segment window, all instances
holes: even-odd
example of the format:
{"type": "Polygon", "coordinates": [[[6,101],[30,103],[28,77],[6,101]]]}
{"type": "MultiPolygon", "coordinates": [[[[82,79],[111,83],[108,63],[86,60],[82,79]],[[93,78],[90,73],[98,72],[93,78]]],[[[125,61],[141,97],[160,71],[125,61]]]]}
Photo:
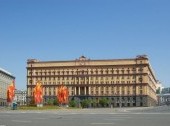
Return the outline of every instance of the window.
{"type": "Polygon", "coordinates": [[[107,70],[106,68],[105,73],[108,74],[108,69],[107,70]]]}
{"type": "Polygon", "coordinates": [[[101,70],[101,74],[103,74],[103,70],[101,70]]]}
{"type": "Polygon", "coordinates": [[[53,71],[53,75],[55,75],[55,71],[53,71]]]}
{"type": "Polygon", "coordinates": [[[114,71],[112,67],[111,73],[112,73],[113,75],[114,71]]]}
{"type": "Polygon", "coordinates": [[[98,74],[97,68],[96,70],[96,74],[98,74]]]}
{"type": "Polygon", "coordinates": [[[124,68],[122,68],[122,74],[124,74],[124,68]]]}
{"type": "Polygon", "coordinates": [[[141,89],[140,91],[140,95],[142,95],[143,91],[141,89]]]}
{"type": "Polygon", "coordinates": [[[118,69],[116,70],[117,74],[119,74],[119,70],[118,69]]]}
{"type": "Polygon", "coordinates": [[[140,77],[139,80],[139,82],[143,83],[142,82],[142,77],[140,77]]]}

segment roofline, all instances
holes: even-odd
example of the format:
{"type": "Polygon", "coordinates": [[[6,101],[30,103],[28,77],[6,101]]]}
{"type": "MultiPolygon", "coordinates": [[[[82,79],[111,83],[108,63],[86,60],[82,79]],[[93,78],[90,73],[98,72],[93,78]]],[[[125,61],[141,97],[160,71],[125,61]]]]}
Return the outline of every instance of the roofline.
{"type": "Polygon", "coordinates": [[[8,76],[9,76],[14,79],[16,78],[9,72],[1,68],[0,67],[0,72],[1,72],[7,75],[8,76]]]}
{"type": "MultiPolygon", "coordinates": [[[[81,61],[78,59],[74,59],[76,60],[69,60],[55,61],[37,61],[39,60],[33,61],[27,61],[28,65],[30,63],[55,63],[68,62],[72,62],[81,61]]],[[[94,60],[88,59],[84,60],[85,62],[92,61],[117,61],[130,60],[136,60],[136,58],[130,58],[128,59],[92,59],[94,60]]]]}

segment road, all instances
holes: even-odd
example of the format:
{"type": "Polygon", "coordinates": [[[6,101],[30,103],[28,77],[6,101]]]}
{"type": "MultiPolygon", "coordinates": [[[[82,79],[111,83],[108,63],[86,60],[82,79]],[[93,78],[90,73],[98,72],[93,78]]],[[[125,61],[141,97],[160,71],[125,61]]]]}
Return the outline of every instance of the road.
{"type": "Polygon", "coordinates": [[[170,107],[162,107],[157,108],[131,108],[113,109],[109,108],[105,109],[66,109],[56,110],[26,111],[16,110],[0,111],[0,126],[168,126],[170,123],[170,107]]]}

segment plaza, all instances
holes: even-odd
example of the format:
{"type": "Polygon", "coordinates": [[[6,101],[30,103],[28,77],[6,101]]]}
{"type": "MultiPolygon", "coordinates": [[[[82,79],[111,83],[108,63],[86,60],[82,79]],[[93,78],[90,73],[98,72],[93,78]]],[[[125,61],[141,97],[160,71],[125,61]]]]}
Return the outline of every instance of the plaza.
{"type": "Polygon", "coordinates": [[[112,126],[110,125],[117,126],[148,126],[146,125],[153,126],[168,126],[170,122],[169,117],[170,119],[170,107],[168,106],[162,107],[148,107],[130,108],[118,109],[120,108],[113,109],[109,108],[101,109],[61,109],[57,110],[31,111],[22,111],[18,110],[14,111],[8,110],[10,111],[0,111],[0,126],[53,126],[68,126],[66,125],[73,126],[112,126]]]}

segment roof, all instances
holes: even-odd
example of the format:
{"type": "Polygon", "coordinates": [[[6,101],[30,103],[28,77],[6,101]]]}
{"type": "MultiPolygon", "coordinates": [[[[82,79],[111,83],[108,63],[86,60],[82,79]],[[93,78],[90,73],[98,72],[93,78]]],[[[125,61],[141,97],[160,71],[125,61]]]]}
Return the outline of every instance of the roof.
{"type": "Polygon", "coordinates": [[[0,72],[1,71],[10,75],[13,75],[11,73],[7,71],[2,68],[0,68],[0,72]]]}
{"type": "Polygon", "coordinates": [[[6,74],[7,75],[13,77],[11,78],[15,78],[11,73],[2,68],[0,68],[0,71],[6,74]]]}

